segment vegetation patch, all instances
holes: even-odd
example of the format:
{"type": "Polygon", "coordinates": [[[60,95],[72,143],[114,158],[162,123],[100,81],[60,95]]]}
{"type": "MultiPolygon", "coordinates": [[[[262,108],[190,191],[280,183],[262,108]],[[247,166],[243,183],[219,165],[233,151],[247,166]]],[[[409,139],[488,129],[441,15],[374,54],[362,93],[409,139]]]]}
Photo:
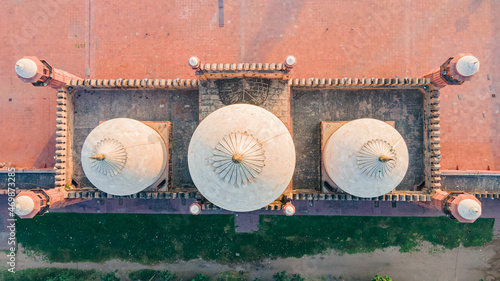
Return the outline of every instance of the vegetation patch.
{"type": "Polygon", "coordinates": [[[101,262],[113,259],[118,259],[146,264],[197,259],[211,260],[224,263],[255,261],[265,258],[294,257],[323,253],[332,250],[342,253],[370,252],[392,246],[400,247],[401,253],[415,250],[424,240],[449,250],[457,247],[462,243],[464,247],[484,245],[492,241],[494,219],[478,219],[474,224],[463,224],[444,217],[350,217],[328,216],[261,216],[259,231],[254,233],[235,233],[233,215],[160,215],[49,213],[44,216],[26,220],[17,220],[17,238],[24,248],[53,262],[79,262],[84,261],[101,262]]]}
{"type": "Polygon", "coordinates": [[[104,279],[106,275],[102,275],[102,274],[94,270],[80,270],[74,269],[52,268],[36,268],[34,269],[28,269],[17,271],[13,273],[6,271],[0,272],[0,280],[9,281],[23,281],[27,280],[34,281],[87,281],[100,280],[104,279]]]}

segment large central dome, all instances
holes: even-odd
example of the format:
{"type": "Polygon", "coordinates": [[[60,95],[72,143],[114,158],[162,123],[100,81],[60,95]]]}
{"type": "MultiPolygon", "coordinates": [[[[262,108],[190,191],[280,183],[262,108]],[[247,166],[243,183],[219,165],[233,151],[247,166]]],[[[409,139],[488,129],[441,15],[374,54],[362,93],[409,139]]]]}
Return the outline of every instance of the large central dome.
{"type": "Polygon", "coordinates": [[[295,165],[295,149],[291,135],[282,121],[270,112],[260,107],[246,104],[236,104],[224,107],[212,113],[201,122],[193,134],[189,147],[188,156],[189,171],[196,186],[203,196],[219,207],[229,210],[243,212],[256,210],[262,208],[271,203],[281,195],[289,184],[293,174],[295,165]]]}

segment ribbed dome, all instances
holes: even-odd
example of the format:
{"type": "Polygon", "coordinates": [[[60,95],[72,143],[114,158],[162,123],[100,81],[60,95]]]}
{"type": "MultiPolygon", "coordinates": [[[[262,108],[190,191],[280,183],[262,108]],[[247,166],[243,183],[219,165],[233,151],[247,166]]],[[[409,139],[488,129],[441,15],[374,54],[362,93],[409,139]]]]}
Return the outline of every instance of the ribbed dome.
{"type": "Polygon", "coordinates": [[[357,155],[357,159],[359,168],[367,175],[373,178],[381,178],[387,176],[392,170],[395,167],[397,158],[395,151],[390,143],[384,140],[378,139],[367,141],[360,150],[357,155]]]}
{"type": "Polygon", "coordinates": [[[292,177],[295,165],[295,149],[291,135],[282,121],[270,112],[260,107],[246,104],[237,104],[224,107],[212,113],[201,122],[193,134],[189,147],[188,156],[189,170],[194,183],[203,196],[216,205],[224,209],[243,212],[256,210],[262,208],[271,203],[281,195],[289,184],[292,177]]]}
{"type": "Polygon", "coordinates": [[[124,167],[126,163],[127,157],[127,153],[125,149],[122,144],[118,141],[113,139],[106,138],[98,142],[94,147],[90,161],[93,168],[102,174],[108,176],[114,176],[121,172],[124,167]]]}
{"type": "Polygon", "coordinates": [[[33,199],[28,196],[23,195],[15,198],[14,202],[15,206],[15,208],[14,212],[19,216],[24,216],[30,214],[33,210],[35,205],[33,199]]]}
{"type": "Polygon", "coordinates": [[[216,173],[227,182],[239,185],[246,184],[253,181],[262,170],[264,166],[264,162],[265,158],[261,143],[257,139],[245,132],[232,132],[228,135],[227,135],[216,145],[212,159],[214,161],[213,166],[216,173]]]}
{"type": "Polygon", "coordinates": [[[352,121],[340,127],[328,140],[324,148],[322,161],[327,174],[334,183],[344,191],[355,196],[368,198],[381,196],[393,190],[403,179],[408,167],[408,152],[405,142],[400,134],[392,127],[383,121],[366,118],[352,121]]]}
{"type": "Polygon", "coordinates": [[[117,118],[105,122],[96,127],[87,137],[82,148],[81,163],[86,176],[93,185],[104,192],[115,195],[129,195],[142,191],[157,181],[161,175],[166,165],[167,155],[165,143],[159,134],[152,128],[136,120],[125,118],[117,118]]]}

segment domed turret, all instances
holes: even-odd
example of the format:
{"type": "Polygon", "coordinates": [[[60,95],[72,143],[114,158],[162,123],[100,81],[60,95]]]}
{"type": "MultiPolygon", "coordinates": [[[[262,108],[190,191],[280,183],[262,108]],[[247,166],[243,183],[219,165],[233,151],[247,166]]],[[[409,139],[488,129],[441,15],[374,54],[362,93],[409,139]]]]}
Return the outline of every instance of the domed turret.
{"type": "Polygon", "coordinates": [[[364,118],[352,121],[342,126],[330,136],[324,148],[322,158],[324,168],[329,178],[342,190],[357,197],[377,197],[392,191],[403,179],[408,167],[408,152],[405,142],[400,134],[392,127],[386,123],[375,119],[364,118]]]}
{"type": "Polygon", "coordinates": [[[470,199],[465,199],[458,204],[458,212],[460,216],[467,220],[475,220],[481,216],[481,204],[474,200],[470,199]]]}
{"type": "Polygon", "coordinates": [[[14,212],[19,216],[25,216],[31,213],[35,208],[35,203],[34,201],[31,197],[24,195],[15,198],[15,202],[14,203],[15,207],[14,212]]]}
{"type": "Polygon", "coordinates": [[[477,58],[471,55],[467,55],[459,59],[456,64],[456,71],[461,75],[466,77],[474,75],[479,69],[480,66],[479,61],[477,58]]]}
{"type": "Polygon", "coordinates": [[[464,194],[458,194],[451,197],[446,203],[446,208],[451,214],[454,218],[461,222],[468,223],[472,223],[481,216],[482,212],[482,206],[480,201],[472,195],[463,193],[464,194]]]}
{"type": "Polygon", "coordinates": [[[37,64],[32,60],[28,58],[22,58],[16,62],[15,67],[16,72],[20,77],[28,79],[34,77],[37,73],[37,64]]]}
{"type": "Polygon", "coordinates": [[[41,60],[36,57],[32,56],[26,56],[16,62],[15,66],[15,70],[18,78],[25,83],[31,83],[37,86],[49,86],[55,89],[60,89],[64,87],[69,85],[70,80],[75,79],[83,79],[79,77],[62,70],[54,67],[44,60],[41,60]]]}
{"type": "Polygon", "coordinates": [[[289,184],[292,177],[295,165],[295,149],[291,135],[282,121],[270,112],[260,107],[244,104],[237,104],[224,107],[207,116],[199,125],[193,135],[189,146],[188,157],[189,170],[194,183],[203,196],[216,205],[224,209],[243,212],[256,210],[262,208],[271,203],[281,195],[289,184]]]}
{"type": "Polygon", "coordinates": [[[422,76],[425,78],[429,78],[431,83],[438,88],[444,87],[448,85],[461,85],[465,81],[469,81],[473,75],[474,75],[478,72],[480,65],[479,61],[476,57],[469,53],[461,53],[453,57],[449,58],[445,63],[422,76]]]}
{"type": "Polygon", "coordinates": [[[88,136],[83,145],[81,156],[81,162],[85,175],[93,185],[102,191],[114,195],[128,195],[140,192],[155,183],[161,176],[167,161],[167,151],[164,140],[154,129],[136,120],[125,118],[117,118],[105,122],[96,127],[88,136]]]}

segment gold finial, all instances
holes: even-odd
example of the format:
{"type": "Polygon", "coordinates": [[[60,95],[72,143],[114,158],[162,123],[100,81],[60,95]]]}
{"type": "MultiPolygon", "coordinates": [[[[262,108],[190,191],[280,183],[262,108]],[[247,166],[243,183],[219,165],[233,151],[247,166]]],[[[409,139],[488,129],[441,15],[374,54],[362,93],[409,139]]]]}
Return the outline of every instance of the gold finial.
{"type": "Polygon", "coordinates": [[[233,153],[232,159],[233,163],[238,164],[242,162],[243,158],[244,157],[240,154],[236,153],[234,155],[233,153]]]}
{"type": "Polygon", "coordinates": [[[88,158],[94,159],[98,161],[103,161],[105,159],[105,155],[101,153],[98,153],[98,154],[91,156],[88,158]]]}
{"type": "Polygon", "coordinates": [[[389,157],[385,155],[383,155],[379,157],[379,161],[385,163],[389,161],[394,160],[394,159],[389,157]]]}

